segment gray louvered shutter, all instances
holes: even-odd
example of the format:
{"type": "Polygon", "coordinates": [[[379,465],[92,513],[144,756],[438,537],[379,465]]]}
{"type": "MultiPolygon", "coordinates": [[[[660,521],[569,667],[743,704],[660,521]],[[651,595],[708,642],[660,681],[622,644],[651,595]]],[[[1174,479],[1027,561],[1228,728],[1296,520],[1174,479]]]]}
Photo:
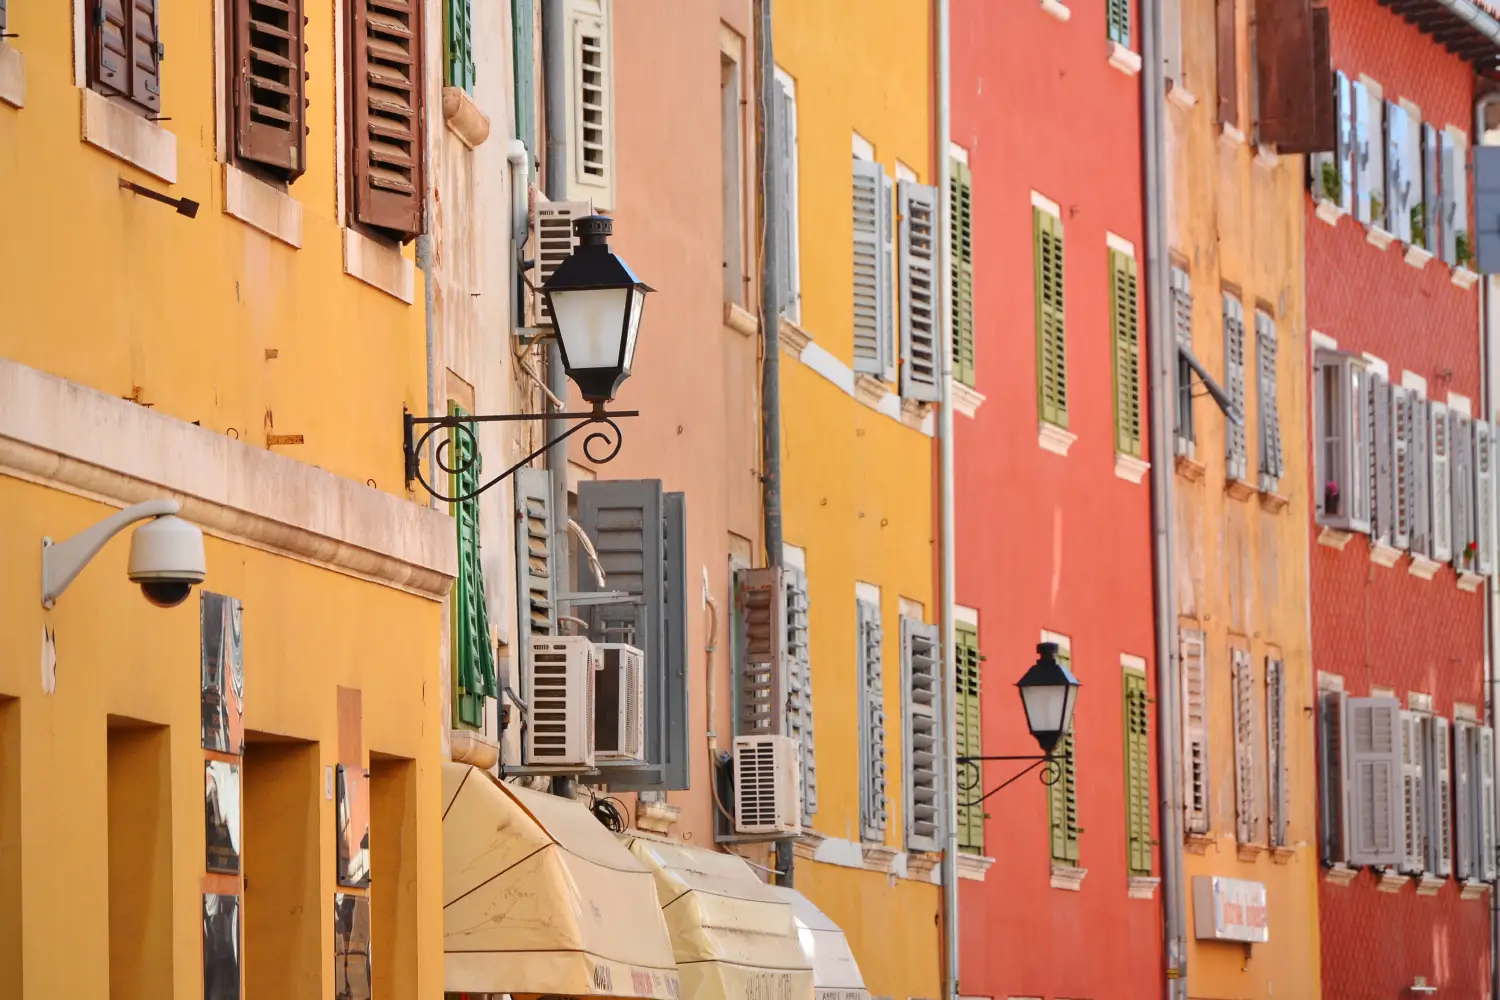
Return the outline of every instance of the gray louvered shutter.
{"type": "Polygon", "coordinates": [[[1256,315],[1260,454],[1259,465],[1260,489],[1273,494],[1279,490],[1279,479],[1284,474],[1277,385],[1277,347],[1275,322],[1270,315],[1258,310],[1256,315]]]}
{"type": "Polygon", "coordinates": [[[1319,691],[1318,700],[1319,773],[1321,790],[1320,803],[1320,828],[1322,857],[1326,864],[1341,864],[1349,861],[1346,796],[1344,732],[1346,695],[1341,690],[1319,691]]]}
{"type": "Polygon", "coordinates": [[[900,322],[900,393],[904,398],[928,402],[938,402],[941,365],[936,334],[936,292],[938,196],[937,188],[902,180],[898,187],[898,244],[900,268],[899,308],[900,322]]]}
{"type": "Polygon", "coordinates": [[[1439,194],[1439,156],[1437,131],[1433,125],[1424,122],[1421,128],[1423,175],[1423,208],[1424,238],[1421,245],[1430,252],[1438,252],[1441,240],[1441,202],[1439,194]]]}
{"type": "Polygon", "coordinates": [[[1476,145],[1473,151],[1472,180],[1474,191],[1474,246],[1477,261],[1472,266],[1483,274],[1492,275],[1500,271],[1500,146],[1476,145]]]}
{"type": "Polygon", "coordinates": [[[1266,715],[1268,796],[1268,842],[1271,847],[1281,847],[1287,844],[1288,806],[1288,778],[1286,744],[1285,695],[1284,661],[1268,657],[1266,661],[1266,715]]]}
{"type": "Polygon", "coordinates": [[[1209,797],[1209,748],[1208,673],[1205,661],[1204,635],[1202,631],[1183,629],[1179,637],[1179,657],[1182,673],[1182,702],[1185,754],[1183,780],[1187,832],[1200,834],[1209,832],[1211,821],[1211,807],[1209,797]]]}
{"type": "Polygon", "coordinates": [[[7,24],[6,0],[0,0],[0,31],[5,31],[7,24]]]}
{"type": "MultiPolygon", "coordinates": [[[[665,649],[663,658],[665,694],[659,726],[662,738],[661,787],[666,790],[687,790],[691,784],[689,739],[691,732],[689,713],[691,707],[688,646],[688,593],[686,501],[684,492],[666,492],[664,497],[665,560],[665,649]]],[[[612,781],[614,787],[631,788],[628,782],[612,781]]],[[[652,724],[648,704],[645,722],[652,724]]]]}
{"type": "Polygon", "coordinates": [[[1409,446],[1411,459],[1407,486],[1412,508],[1410,549],[1412,553],[1427,556],[1431,548],[1432,535],[1430,501],[1431,482],[1430,463],[1431,440],[1429,434],[1429,413],[1427,401],[1413,390],[1411,397],[1411,412],[1409,446]]]}
{"type": "Polygon", "coordinates": [[[1190,348],[1192,337],[1192,294],[1190,276],[1186,270],[1173,266],[1171,275],[1172,324],[1179,351],[1174,368],[1175,374],[1174,437],[1175,453],[1192,458],[1195,452],[1195,433],[1193,422],[1192,370],[1180,353],[1180,348],[1190,348]]]}
{"type": "Polygon", "coordinates": [[[1494,882],[1496,878],[1496,844],[1494,730],[1486,725],[1474,728],[1476,754],[1471,779],[1475,786],[1476,825],[1478,849],[1478,877],[1485,882],[1494,882]]]}
{"type": "Polygon", "coordinates": [[[1392,518],[1390,524],[1390,542],[1395,548],[1404,550],[1411,546],[1413,513],[1412,482],[1412,391],[1408,388],[1393,384],[1390,388],[1391,401],[1390,410],[1391,429],[1390,436],[1391,473],[1389,479],[1392,489],[1392,518]]]}
{"type": "Polygon", "coordinates": [[[524,661],[529,657],[530,637],[534,635],[555,635],[557,631],[555,604],[556,588],[550,545],[552,525],[552,492],[550,471],[524,466],[513,477],[516,506],[516,562],[518,569],[518,625],[520,654],[524,661]]]}
{"type": "Polygon", "coordinates": [[[1410,242],[1410,228],[1407,201],[1410,184],[1406,172],[1404,144],[1407,133],[1407,116],[1401,105],[1394,101],[1386,100],[1384,109],[1385,177],[1385,201],[1387,208],[1387,228],[1399,241],[1410,242]]]}
{"type": "Polygon", "coordinates": [[[1373,458],[1370,465],[1371,501],[1371,538],[1374,543],[1389,545],[1391,538],[1391,523],[1394,516],[1390,408],[1390,387],[1385,377],[1373,371],[1370,375],[1370,390],[1368,394],[1369,422],[1372,431],[1370,439],[1373,449],[1373,458]]]}
{"type": "Polygon", "coordinates": [[[1422,735],[1423,717],[1415,712],[1403,711],[1401,718],[1402,806],[1405,848],[1400,870],[1413,874],[1423,870],[1426,856],[1425,837],[1425,823],[1424,760],[1422,735]]]}
{"type": "Polygon", "coordinates": [[[1452,181],[1455,164],[1455,150],[1452,137],[1445,129],[1437,132],[1439,169],[1441,181],[1439,208],[1441,231],[1441,259],[1448,264],[1457,264],[1458,205],[1454,197],[1452,181]]]}
{"type": "Polygon", "coordinates": [[[882,168],[879,205],[880,213],[880,258],[881,272],[879,306],[882,321],[880,325],[880,376],[886,382],[895,383],[897,379],[896,366],[896,353],[897,323],[895,311],[896,291],[896,266],[895,257],[896,227],[894,215],[894,184],[882,168]]]}
{"type": "Polygon", "coordinates": [[[1443,878],[1449,877],[1453,870],[1453,808],[1451,751],[1452,747],[1449,720],[1439,717],[1433,717],[1428,720],[1428,762],[1427,813],[1429,820],[1427,839],[1427,870],[1443,878]]]}
{"type": "Polygon", "coordinates": [[[1495,506],[1493,425],[1485,420],[1476,420],[1472,422],[1473,454],[1471,465],[1474,484],[1473,519],[1473,536],[1477,547],[1476,559],[1473,568],[1478,574],[1489,575],[1494,571],[1495,543],[1495,506]]]}
{"type": "Polygon", "coordinates": [[[785,598],[786,622],[784,652],[788,695],[786,713],[789,735],[798,738],[801,748],[801,784],[802,818],[805,826],[818,809],[817,774],[814,741],[815,728],[812,677],[810,666],[810,604],[807,580],[803,571],[793,568],[783,568],[782,573],[785,598]]]}
{"type": "Polygon", "coordinates": [[[903,710],[903,776],[906,849],[914,851],[942,851],[945,834],[944,811],[942,804],[942,748],[944,744],[944,710],[942,697],[940,635],[938,626],[902,616],[901,621],[901,643],[903,710]]]}
{"type": "Polygon", "coordinates": [[[777,300],[781,314],[798,315],[795,273],[795,209],[793,205],[795,168],[795,113],[790,93],[780,80],[774,80],[773,124],[770,154],[773,158],[774,180],[777,199],[777,227],[775,235],[778,253],[776,274],[777,300]]]}
{"type": "Polygon", "coordinates": [[[885,744],[885,722],[883,676],[881,615],[877,605],[859,599],[857,603],[857,651],[859,686],[860,736],[861,837],[866,842],[883,843],[887,816],[885,744]]]}
{"type": "Polygon", "coordinates": [[[880,376],[884,370],[882,335],[886,322],[882,299],[886,278],[882,262],[883,252],[882,228],[884,221],[880,200],[886,181],[884,170],[878,163],[854,159],[852,179],[853,273],[853,371],[880,376]]]}
{"type": "Polygon", "coordinates": [[[1430,400],[1427,405],[1428,423],[1429,514],[1430,518],[1429,557],[1436,562],[1447,562],[1452,558],[1454,543],[1452,515],[1451,436],[1448,407],[1442,403],[1430,400]]]}
{"type": "Polygon", "coordinates": [[[735,598],[736,650],[739,660],[735,674],[734,735],[741,736],[785,735],[788,684],[786,648],[787,628],[786,590],[777,567],[741,568],[735,571],[735,598]]]}
{"type": "Polygon", "coordinates": [[[1450,408],[1449,414],[1452,521],[1452,561],[1456,571],[1471,569],[1473,550],[1470,545],[1474,542],[1473,522],[1473,495],[1471,422],[1469,418],[1450,408]]]}
{"type": "Polygon", "coordinates": [[[1339,70],[1335,75],[1336,98],[1338,105],[1338,166],[1341,191],[1340,206],[1346,211],[1353,212],[1353,192],[1355,187],[1357,156],[1355,148],[1353,97],[1351,82],[1346,74],[1339,70]]]}
{"type": "Polygon", "coordinates": [[[1452,738],[1451,759],[1453,768],[1454,804],[1453,826],[1455,835],[1456,877],[1464,881],[1473,878],[1475,871],[1474,863],[1473,794],[1471,783],[1472,771],[1472,734],[1475,727],[1471,721],[1455,719],[1452,724],[1452,738]]]}
{"type": "Polygon", "coordinates": [[[1246,392],[1244,311],[1241,300],[1226,292],[1223,297],[1223,322],[1225,349],[1225,388],[1230,400],[1233,419],[1226,419],[1226,474],[1229,479],[1245,481],[1248,477],[1248,466],[1246,436],[1246,392]]]}
{"type": "Polygon", "coordinates": [[[1235,647],[1231,652],[1233,691],[1236,804],[1236,836],[1239,843],[1247,844],[1256,842],[1259,825],[1258,798],[1256,791],[1256,759],[1255,746],[1256,728],[1254,704],[1254,672],[1249,652],[1235,647]]]}
{"type": "Polygon", "coordinates": [[[1353,111],[1353,127],[1354,143],[1352,148],[1353,166],[1355,178],[1355,214],[1359,222],[1371,222],[1371,195],[1373,191],[1370,167],[1370,105],[1368,88],[1362,82],[1356,81],[1352,83],[1353,111]]]}
{"type": "Polygon", "coordinates": [[[1344,805],[1349,831],[1349,861],[1361,865],[1396,865],[1401,861],[1404,851],[1401,784],[1400,706],[1395,699],[1386,696],[1345,699],[1344,745],[1347,777],[1344,805]]]}

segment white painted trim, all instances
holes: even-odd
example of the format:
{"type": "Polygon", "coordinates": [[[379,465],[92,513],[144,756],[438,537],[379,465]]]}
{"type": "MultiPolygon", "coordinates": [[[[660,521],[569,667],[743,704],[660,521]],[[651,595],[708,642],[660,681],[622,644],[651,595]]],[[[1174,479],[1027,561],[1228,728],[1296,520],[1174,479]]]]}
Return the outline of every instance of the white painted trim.
{"type": "Polygon", "coordinates": [[[72,0],[73,24],[73,71],[75,87],[82,89],[87,87],[87,47],[86,0],[72,0]]]}
{"type": "Polygon", "coordinates": [[[18,109],[25,107],[25,59],[23,54],[0,39],[0,100],[18,109]]]}
{"type": "Polygon", "coordinates": [[[345,273],[390,295],[409,305],[414,302],[415,264],[398,250],[380,243],[351,228],[343,228],[343,261],[345,273]]]}
{"type": "Polygon", "coordinates": [[[302,247],[303,221],[301,203],[289,194],[226,162],[223,166],[224,195],[223,212],[228,214],[294,248],[302,247]]]}
{"type": "Polygon", "coordinates": [[[1106,243],[1108,248],[1115,250],[1128,256],[1134,258],[1136,255],[1134,244],[1122,237],[1112,232],[1106,231],[1106,243]]]}
{"type": "Polygon", "coordinates": [[[212,536],[436,600],[447,594],[456,570],[456,539],[449,515],[219,433],[5,359],[0,361],[0,474],[118,507],[167,495],[182,502],[182,515],[212,536]]]}
{"type": "Polygon", "coordinates": [[[1316,679],[1318,691],[1345,691],[1344,679],[1341,675],[1319,670],[1316,679]]]}
{"type": "Polygon", "coordinates": [[[887,389],[884,395],[873,408],[878,412],[902,423],[902,402],[900,397],[887,389]]]}
{"type": "Polygon", "coordinates": [[[1409,692],[1407,698],[1408,708],[1413,711],[1430,712],[1432,711],[1433,700],[1430,694],[1415,692],[1409,692]]]}
{"type": "Polygon", "coordinates": [[[1421,271],[1434,259],[1434,254],[1421,247],[1414,244],[1407,247],[1404,257],[1405,263],[1421,271]]]}
{"type": "Polygon", "coordinates": [[[1370,697],[1388,697],[1394,699],[1396,696],[1394,688],[1388,686],[1378,685],[1370,685],[1370,697]]]}
{"type": "Polygon", "coordinates": [[[1122,668],[1145,673],[1146,669],[1146,660],[1142,657],[1130,654],[1121,653],[1120,658],[1120,663],[1122,668]]]}
{"type": "Polygon", "coordinates": [[[1338,350],[1338,345],[1336,339],[1319,331],[1315,330],[1310,333],[1311,342],[1314,349],[1338,350]]]}
{"type": "Polygon", "coordinates": [[[955,622],[970,625],[977,631],[979,627],[979,610],[974,608],[955,604],[953,613],[955,622]]]}
{"type": "Polygon", "coordinates": [[[1384,378],[1389,378],[1389,367],[1386,361],[1368,352],[1362,352],[1362,356],[1368,363],[1369,370],[1380,375],[1384,378]]]}
{"type": "Polygon", "coordinates": [[[1034,190],[1031,193],[1031,204],[1033,208],[1039,209],[1047,213],[1052,215],[1060,220],[1061,218],[1060,206],[1055,202],[1034,190]]]}
{"type": "Polygon", "coordinates": [[[830,352],[813,341],[804,348],[799,360],[815,372],[834,384],[851,397],[855,396],[855,373],[830,352]]]}
{"type": "MultiPolygon", "coordinates": [[[[901,398],[890,391],[882,381],[875,376],[857,375],[837,357],[809,338],[797,356],[801,363],[836,386],[846,394],[908,428],[929,437],[935,435],[935,417],[930,407],[918,424],[906,419],[901,398]]],[[[781,327],[782,345],[786,345],[785,335],[790,324],[784,322],[781,327]]]]}
{"type": "Polygon", "coordinates": [[[925,622],[925,603],[902,596],[898,598],[899,614],[903,617],[925,622]]]}
{"type": "Polygon", "coordinates": [[[969,154],[967,149],[954,142],[949,142],[950,158],[966,165],[969,165],[969,154]]]}
{"type": "Polygon", "coordinates": [[[1455,701],[1453,707],[1453,718],[1456,720],[1473,721],[1478,722],[1478,714],[1476,706],[1470,703],[1460,702],[1455,701]]]}
{"type": "Polygon", "coordinates": [[[877,585],[861,581],[855,581],[855,595],[857,599],[871,603],[879,607],[881,606],[881,588],[877,585]]]}
{"type": "Polygon", "coordinates": [[[176,184],[178,175],[177,140],[175,134],[105,96],[85,87],[79,90],[82,137],[83,141],[170,184],[176,184]]]}
{"type": "Polygon", "coordinates": [[[782,564],[806,573],[806,550],[802,547],[789,544],[784,542],[782,548],[782,564]]]}
{"type": "Polygon", "coordinates": [[[897,181],[904,181],[912,183],[919,183],[919,179],[917,173],[905,163],[898,159],[895,165],[895,177],[897,181]]]}
{"type": "Polygon", "coordinates": [[[854,158],[873,162],[875,158],[875,147],[870,141],[862,136],[857,131],[852,133],[852,151],[854,158]]]}
{"type": "Polygon", "coordinates": [[[1414,391],[1425,400],[1427,393],[1427,381],[1423,376],[1408,370],[1402,370],[1401,385],[1414,391]]]}
{"type": "Polygon", "coordinates": [[[1467,396],[1449,391],[1447,398],[1447,404],[1450,410],[1457,412],[1466,417],[1472,417],[1472,400],[1467,396]]]}
{"type": "Polygon", "coordinates": [[[1039,643],[1056,643],[1061,651],[1071,652],[1071,641],[1068,636],[1046,630],[1041,630],[1039,643]]]}
{"type": "Polygon", "coordinates": [[[214,78],[215,98],[214,107],[215,129],[215,157],[219,163],[229,163],[229,130],[227,68],[227,38],[225,10],[225,0],[214,0],[212,7],[214,42],[214,78]]]}

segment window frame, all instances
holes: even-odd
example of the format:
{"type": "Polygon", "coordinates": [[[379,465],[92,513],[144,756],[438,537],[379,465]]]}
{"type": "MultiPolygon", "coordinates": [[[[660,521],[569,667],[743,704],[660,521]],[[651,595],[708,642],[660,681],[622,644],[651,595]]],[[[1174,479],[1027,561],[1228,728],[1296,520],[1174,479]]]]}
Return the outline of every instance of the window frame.
{"type": "Polygon", "coordinates": [[[1370,477],[1371,444],[1365,414],[1370,386],[1368,362],[1361,357],[1326,348],[1316,348],[1314,354],[1313,377],[1314,417],[1314,498],[1317,523],[1337,530],[1368,533],[1371,527],[1368,488],[1370,477]],[[1331,390],[1338,392],[1335,399],[1328,399],[1331,390]]]}

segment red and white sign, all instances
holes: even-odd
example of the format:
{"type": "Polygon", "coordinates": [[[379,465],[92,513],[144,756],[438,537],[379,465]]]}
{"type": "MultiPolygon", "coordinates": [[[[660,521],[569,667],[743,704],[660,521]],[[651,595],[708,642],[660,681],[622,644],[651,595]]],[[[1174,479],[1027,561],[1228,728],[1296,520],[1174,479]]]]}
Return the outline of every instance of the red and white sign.
{"type": "Polygon", "coordinates": [[[1269,941],[1265,885],[1261,882],[1210,876],[1193,876],[1194,911],[1196,938],[1201,939],[1261,943],[1269,941]]]}

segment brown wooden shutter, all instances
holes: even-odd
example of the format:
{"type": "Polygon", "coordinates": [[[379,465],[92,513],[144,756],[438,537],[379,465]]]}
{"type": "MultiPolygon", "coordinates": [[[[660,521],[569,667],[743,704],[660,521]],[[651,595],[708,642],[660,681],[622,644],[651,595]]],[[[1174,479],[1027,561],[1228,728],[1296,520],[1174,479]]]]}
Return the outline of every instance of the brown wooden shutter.
{"type": "Polygon", "coordinates": [[[157,0],[131,0],[132,29],[130,95],[134,102],[151,111],[160,111],[160,58],[162,54],[160,42],[157,0]]]}
{"type": "Polygon", "coordinates": [[[232,0],[233,85],[235,148],[238,157],[284,171],[290,180],[305,170],[305,54],[303,0],[232,0]]]}
{"type": "Polygon", "coordinates": [[[386,230],[406,241],[423,230],[424,157],[423,153],[422,98],[424,75],[420,0],[351,0],[352,22],[350,35],[352,48],[351,96],[353,133],[351,142],[354,215],[358,222],[386,230]]]}
{"type": "Polygon", "coordinates": [[[1329,6],[1314,6],[1311,12],[1313,67],[1313,132],[1310,142],[1300,152],[1336,152],[1338,147],[1338,133],[1336,87],[1331,55],[1331,12],[1329,6]]]}
{"type": "Polygon", "coordinates": [[[1237,0],[1216,0],[1216,32],[1218,119],[1220,123],[1238,126],[1237,19],[1237,0]]]}
{"type": "Polygon", "coordinates": [[[92,6],[89,38],[90,76],[99,89],[126,94],[130,93],[130,52],[132,35],[125,5],[134,0],[95,0],[92,6]]]}
{"type": "Polygon", "coordinates": [[[1329,11],[1325,8],[1313,8],[1308,0],[1257,0],[1256,40],[1259,106],[1258,111],[1258,141],[1276,146],[1280,152],[1319,152],[1333,150],[1332,70],[1329,47],[1329,11]]]}

